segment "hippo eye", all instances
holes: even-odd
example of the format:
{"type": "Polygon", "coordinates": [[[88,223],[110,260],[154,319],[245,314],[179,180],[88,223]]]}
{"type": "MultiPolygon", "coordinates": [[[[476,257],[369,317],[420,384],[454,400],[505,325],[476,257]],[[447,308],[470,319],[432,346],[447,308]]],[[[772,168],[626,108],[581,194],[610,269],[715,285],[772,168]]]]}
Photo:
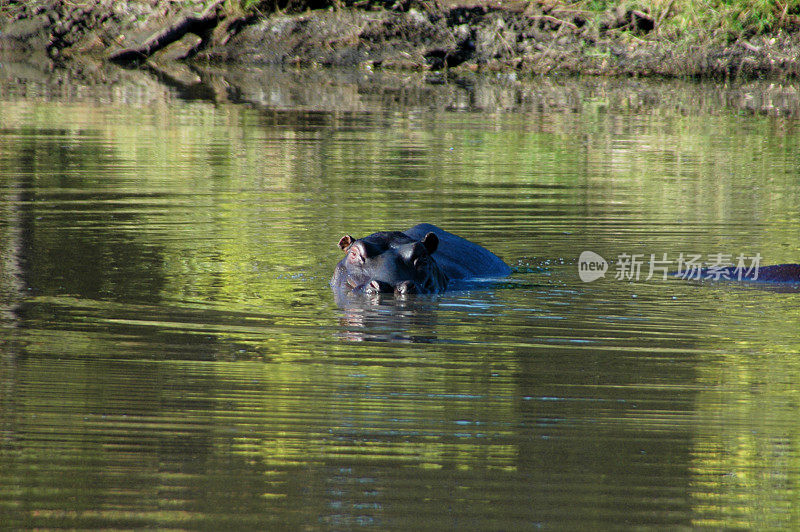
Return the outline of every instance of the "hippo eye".
{"type": "Polygon", "coordinates": [[[427,262],[428,259],[427,254],[422,253],[412,258],[412,263],[414,267],[419,268],[423,267],[427,262]]]}
{"type": "Polygon", "coordinates": [[[411,249],[407,251],[408,254],[406,259],[407,263],[418,269],[424,266],[428,259],[428,254],[424,246],[420,243],[416,243],[411,249]]]}
{"type": "Polygon", "coordinates": [[[351,262],[362,263],[364,262],[364,258],[361,255],[357,249],[354,248],[349,251],[348,256],[348,257],[351,262]]]}

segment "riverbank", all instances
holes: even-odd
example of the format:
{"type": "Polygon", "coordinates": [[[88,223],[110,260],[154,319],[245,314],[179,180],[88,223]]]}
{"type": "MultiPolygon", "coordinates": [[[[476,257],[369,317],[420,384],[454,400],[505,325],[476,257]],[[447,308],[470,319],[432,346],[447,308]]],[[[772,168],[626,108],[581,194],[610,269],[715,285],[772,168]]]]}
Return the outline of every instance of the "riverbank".
{"type": "Polygon", "coordinates": [[[83,57],[129,65],[146,64],[172,71],[180,71],[182,65],[196,63],[231,63],[253,65],[339,66],[391,70],[445,70],[455,72],[503,71],[523,75],[558,74],[576,75],[689,77],[726,79],[773,78],[796,78],[800,73],[800,40],[792,30],[800,26],[799,7],[775,3],[775,12],[746,14],[753,19],[747,24],[743,13],[689,18],[676,1],[649,6],[644,10],[621,6],[591,11],[579,4],[527,2],[516,0],[404,0],[378,5],[371,1],[342,0],[280,4],[215,0],[185,1],[38,0],[0,4],[0,52],[60,63],[83,57]]]}

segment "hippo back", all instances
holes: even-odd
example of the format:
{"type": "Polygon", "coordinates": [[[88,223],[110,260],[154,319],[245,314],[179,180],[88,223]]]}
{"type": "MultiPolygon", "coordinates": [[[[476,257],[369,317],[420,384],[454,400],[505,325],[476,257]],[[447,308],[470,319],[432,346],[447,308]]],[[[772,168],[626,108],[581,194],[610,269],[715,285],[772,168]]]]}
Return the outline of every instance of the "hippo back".
{"type": "Polygon", "coordinates": [[[778,265],[759,267],[757,280],[761,280],[767,282],[792,283],[800,283],[800,264],[782,264],[778,265]]]}
{"type": "Polygon", "coordinates": [[[511,271],[510,267],[494,254],[481,246],[427,223],[422,223],[402,232],[416,240],[421,240],[427,233],[432,232],[439,238],[439,245],[433,256],[439,266],[451,280],[458,280],[488,277],[500,277],[509,275],[511,271]]]}
{"type": "Polygon", "coordinates": [[[740,281],[759,283],[792,284],[800,286],[800,264],[791,263],[775,265],[760,266],[754,271],[738,269],[732,266],[713,270],[709,268],[691,271],[681,271],[673,273],[674,276],[689,280],[740,281]]]}

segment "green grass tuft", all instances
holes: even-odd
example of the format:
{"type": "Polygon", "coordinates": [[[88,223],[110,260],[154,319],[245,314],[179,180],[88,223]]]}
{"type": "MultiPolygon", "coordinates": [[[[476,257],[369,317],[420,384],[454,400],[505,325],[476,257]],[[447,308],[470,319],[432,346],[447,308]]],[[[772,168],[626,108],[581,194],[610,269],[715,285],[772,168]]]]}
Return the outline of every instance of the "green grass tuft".
{"type": "Polygon", "coordinates": [[[621,13],[637,11],[647,14],[656,22],[655,35],[687,41],[715,41],[730,42],[759,35],[782,32],[789,33],[800,31],[800,0],[625,0],[617,2],[601,0],[581,0],[570,2],[532,0],[550,9],[581,11],[596,18],[611,12],[621,13]]]}

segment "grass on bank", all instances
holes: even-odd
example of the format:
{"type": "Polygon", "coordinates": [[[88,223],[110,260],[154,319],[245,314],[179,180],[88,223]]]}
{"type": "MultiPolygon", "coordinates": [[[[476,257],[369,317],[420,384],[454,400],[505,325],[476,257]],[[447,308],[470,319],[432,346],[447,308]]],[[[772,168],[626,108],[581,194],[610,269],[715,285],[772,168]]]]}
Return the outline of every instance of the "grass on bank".
{"type": "Polygon", "coordinates": [[[609,2],[602,0],[583,0],[573,3],[564,2],[565,6],[578,6],[597,16],[610,10],[623,11],[637,11],[648,15],[654,23],[654,30],[659,36],[678,38],[696,37],[701,40],[718,40],[729,41],[761,35],[783,32],[790,33],[800,29],[800,0],[637,0],[618,2],[609,2]]]}
{"type": "MultiPolygon", "coordinates": [[[[518,0],[517,5],[528,6],[534,10],[554,14],[559,18],[570,14],[580,16],[588,24],[599,28],[608,18],[634,12],[645,15],[652,23],[654,36],[673,39],[728,42],[760,35],[797,32],[800,28],[800,0],[625,0],[621,1],[591,0],[518,0]]],[[[277,11],[299,12],[309,9],[352,7],[405,8],[414,7],[423,10],[474,4],[500,5],[499,0],[229,0],[230,3],[238,3],[237,8],[245,12],[271,13],[277,11]]],[[[502,5],[514,4],[514,0],[503,0],[502,5]]]]}

